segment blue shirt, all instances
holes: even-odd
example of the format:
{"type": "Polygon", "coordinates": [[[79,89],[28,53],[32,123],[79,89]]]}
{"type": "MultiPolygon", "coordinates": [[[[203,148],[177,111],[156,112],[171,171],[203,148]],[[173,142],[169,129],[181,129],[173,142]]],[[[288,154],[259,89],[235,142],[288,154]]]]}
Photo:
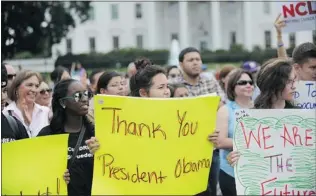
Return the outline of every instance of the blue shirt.
{"type": "MultiPolygon", "coordinates": [[[[226,106],[228,109],[229,118],[228,121],[228,138],[233,138],[235,122],[235,110],[240,109],[240,106],[234,101],[227,100],[226,105],[226,106]]],[[[227,156],[231,151],[232,150],[224,149],[220,149],[220,169],[229,175],[233,177],[234,177],[234,170],[232,166],[231,167],[227,160],[227,156]]]]}

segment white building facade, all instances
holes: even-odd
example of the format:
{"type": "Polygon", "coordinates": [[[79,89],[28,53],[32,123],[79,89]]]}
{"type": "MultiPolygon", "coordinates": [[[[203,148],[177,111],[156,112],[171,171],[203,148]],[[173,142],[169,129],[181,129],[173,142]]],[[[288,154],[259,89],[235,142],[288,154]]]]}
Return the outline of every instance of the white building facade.
{"type": "MultiPolygon", "coordinates": [[[[273,24],[279,12],[276,3],[272,2],[244,2],[228,1],[224,2],[216,1],[209,2],[201,1],[179,2],[161,2],[157,1],[149,2],[135,1],[133,2],[92,2],[91,5],[90,19],[84,23],[78,25],[70,31],[67,37],[63,39],[59,44],[55,44],[52,48],[53,56],[64,55],[68,53],[77,54],[88,53],[93,52],[106,53],[115,49],[130,48],[140,48],[152,50],[161,49],[170,49],[171,39],[178,39],[181,48],[192,46],[201,49],[215,50],[222,49],[228,50],[232,44],[242,44],[247,50],[252,50],[254,46],[258,46],[263,49],[268,48],[276,48],[276,33],[273,24]]],[[[307,41],[311,42],[316,35],[315,31],[306,31],[289,34],[284,34],[283,38],[285,46],[288,47],[302,43],[307,41]]]]}

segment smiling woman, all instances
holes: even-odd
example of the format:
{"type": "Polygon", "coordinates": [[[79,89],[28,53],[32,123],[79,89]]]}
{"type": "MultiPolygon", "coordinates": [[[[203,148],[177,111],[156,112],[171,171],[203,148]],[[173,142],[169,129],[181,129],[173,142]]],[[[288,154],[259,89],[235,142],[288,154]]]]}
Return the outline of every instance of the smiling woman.
{"type": "Polygon", "coordinates": [[[67,167],[69,171],[71,180],[68,186],[68,196],[87,195],[91,195],[91,191],[93,170],[93,156],[84,142],[94,136],[94,127],[92,123],[90,123],[86,116],[88,113],[88,106],[91,95],[85,86],[79,81],[72,79],[67,79],[59,82],[55,87],[52,102],[53,116],[50,125],[42,129],[38,136],[44,136],[49,135],[69,133],[68,148],[68,165],[67,167]]]}
{"type": "Polygon", "coordinates": [[[38,92],[39,85],[42,80],[40,75],[36,72],[26,70],[19,73],[13,81],[10,89],[9,90],[9,97],[12,101],[4,110],[5,113],[15,116],[17,119],[21,121],[27,130],[29,136],[34,138],[38,134],[41,129],[49,124],[49,113],[50,109],[47,107],[41,106],[35,103],[36,96],[38,92]]]}

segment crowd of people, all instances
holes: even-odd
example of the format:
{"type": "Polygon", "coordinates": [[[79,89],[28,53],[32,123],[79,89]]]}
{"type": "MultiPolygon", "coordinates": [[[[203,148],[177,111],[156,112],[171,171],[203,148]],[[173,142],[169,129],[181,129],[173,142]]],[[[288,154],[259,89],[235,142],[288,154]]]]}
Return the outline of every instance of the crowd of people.
{"type": "Polygon", "coordinates": [[[59,65],[50,75],[54,84],[52,88],[42,80],[42,76],[36,72],[25,70],[16,73],[13,67],[7,64],[1,64],[1,108],[2,112],[1,117],[2,124],[1,131],[2,143],[35,137],[69,133],[68,162],[67,169],[64,174],[64,179],[68,185],[68,196],[86,196],[91,195],[93,172],[93,153],[98,150],[100,144],[95,136],[93,96],[97,94],[151,98],[191,97],[215,93],[222,98],[217,113],[216,131],[205,138],[214,144],[214,148],[209,180],[208,190],[198,195],[217,195],[216,189],[218,182],[223,196],[237,196],[233,168],[240,155],[233,150],[234,110],[242,108],[269,109],[278,109],[297,108],[293,102],[296,80],[316,81],[316,46],[312,43],[303,43],[295,48],[291,57],[287,56],[283,43],[280,29],[285,25],[278,19],[275,24],[278,34],[278,54],[261,65],[259,63],[250,61],[243,63],[240,67],[230,66],[223,67],[218,74],[211,76],[202,74],[202,58],[200,52],[196,48],[190,47],[183,49],[179,55],[179,65],[164,67],[154,64],[151,60],[144,57],[137,59],[128,66],[126,76],[114,71],[97,70],[92,72],[89,76],[80,63],[74,63],[70,70],[59,65]]]}

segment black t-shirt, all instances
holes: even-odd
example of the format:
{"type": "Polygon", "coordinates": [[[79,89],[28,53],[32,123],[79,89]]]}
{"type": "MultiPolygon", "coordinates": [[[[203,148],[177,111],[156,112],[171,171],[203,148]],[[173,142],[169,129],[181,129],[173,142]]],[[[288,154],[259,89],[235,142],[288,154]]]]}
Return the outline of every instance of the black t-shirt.
{"type": "MultiPolygon", "coordinates": [[[[86,126],[86,130],[76,158],[70,167],[70,160],[74,151],[74,149],[77,143],[80,133],[70,133],[68,143],[68,167],[70,175],[70,182],[68,185],[68,196],[90,196],[92,187],[93,169],[93,155],[90,153],[85,141],[91,138],[94,134],[94,127],[90,125],[91,126],[86,126]]],[[[54,134],[49,126],[42,129],[38,135],[39,136],[51,135],[54,134]]]]}
{"type": "Polygon", "coordinates": [[[1,113],[1,143],[5,143],[17,140],[29,138],[29,137],[25,128],[23,125],[19,120],[12,116],[12,118],[16,121],[18,130],[15,131],[12,129],[9,123],[9,122],[3,113],[1,113]]]}

